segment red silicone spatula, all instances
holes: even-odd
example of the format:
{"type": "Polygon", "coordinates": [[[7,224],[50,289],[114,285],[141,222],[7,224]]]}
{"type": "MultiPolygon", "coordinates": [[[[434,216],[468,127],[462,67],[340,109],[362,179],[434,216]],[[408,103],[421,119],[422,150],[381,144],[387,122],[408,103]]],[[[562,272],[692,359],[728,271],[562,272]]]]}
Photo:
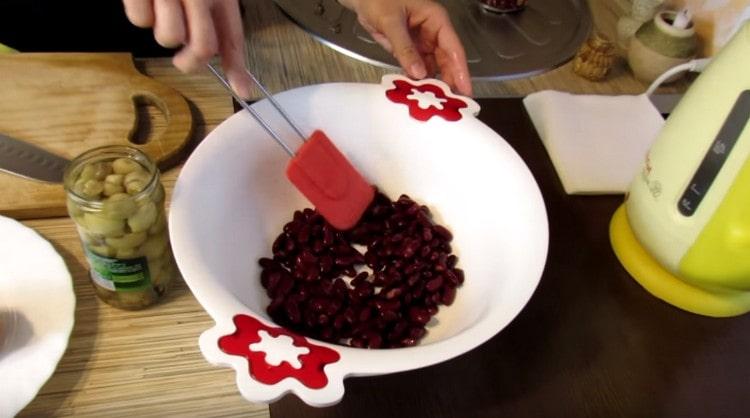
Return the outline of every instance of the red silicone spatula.
{"type": "Polygon", "coordinates": [[[256,78],[252,73],[248,73],[259,89],[274,107],[290,125],[303,141],[303,145],[295,153],[257,112],[236,94],[228,83],[213,65],[209,64],[209,69],[242,107],[247,110],[291,157],[286,169],[286,176],[295,186],[316,208],[323,217],[337,229],[344,230],[351,228],[356,224],[374,197],[374,189],[339,150],[323,131],[317,130],[306,138],[283,109],[256,78]]]}

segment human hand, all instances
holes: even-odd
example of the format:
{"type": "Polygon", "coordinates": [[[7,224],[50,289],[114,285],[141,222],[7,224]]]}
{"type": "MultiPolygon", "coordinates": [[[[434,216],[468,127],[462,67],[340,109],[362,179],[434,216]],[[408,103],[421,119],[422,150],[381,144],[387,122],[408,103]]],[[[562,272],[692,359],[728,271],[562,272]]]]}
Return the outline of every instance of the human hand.
{"type": "Polygon", "coordinates": [[[439,71],[443,80],[460,94],[471,96],[472,87],[464,49],[444,7],[433,0],[339,0],[341,4],[355,12],[360,23],[381,46],[394,55],[405,72],[412,78],[419,79],[433,75],[439,71]]]}
{"type": "Polygon", "coordinates": [[[139,27],[153,29],[155,39],[161,45],[168,48],[182,47],[173,57],[173,64],[183,72],[191,72],[204,69],[207,63],[218,53],[220,57],[224,73],[236,93],[244,98],[250,98],[252,81],[246,72],[245,61],[244,35],[238,0],[123,0],[125,11],[130,22],[139,27]]]}

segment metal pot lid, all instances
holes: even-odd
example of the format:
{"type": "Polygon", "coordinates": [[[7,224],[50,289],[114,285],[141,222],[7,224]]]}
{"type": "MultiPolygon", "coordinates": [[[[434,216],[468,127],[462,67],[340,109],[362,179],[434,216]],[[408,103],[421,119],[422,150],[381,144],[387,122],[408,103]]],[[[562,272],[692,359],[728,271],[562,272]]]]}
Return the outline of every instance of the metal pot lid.
{"type": "MultiPolygon", "coordinates": [[[[592,25],[591,15],[585,0],[530,0],[524,9],[510,13],[494,13],[482,7],[478,0],[439,0],[448,11],[465,48],[470,71],[473,78],[480,80],[499,80],[525,77],[538,74],[563,64],[571,58],[588,36],[592,25]]],[[[342,53],[365,62],[383,67],[397,69],[398,65],[395,59],[378,45],[357,21],[356,15],[333,0],[274,0],[279,7],[297,24],[321,42],[342,53]]]]}

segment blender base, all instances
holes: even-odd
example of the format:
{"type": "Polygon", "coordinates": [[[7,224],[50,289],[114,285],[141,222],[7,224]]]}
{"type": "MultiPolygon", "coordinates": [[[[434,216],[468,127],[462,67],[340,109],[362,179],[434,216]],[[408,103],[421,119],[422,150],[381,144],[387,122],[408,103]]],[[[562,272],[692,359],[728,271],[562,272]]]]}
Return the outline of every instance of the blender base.
{"type": "Polygon", "coordinates": [[[710,290],[693,285],[678,278],[659,264],[641,245],[635,236],[629,224],[624,203],[617,210],[611,219],[609,232],[612,246],[617,257],[629,274],[643,287],[651,294],[664,301],[681,309],[700,315],[715,317],[727,317],[740,315],[750,311],[750,292],[722,290],[710,290]]]}

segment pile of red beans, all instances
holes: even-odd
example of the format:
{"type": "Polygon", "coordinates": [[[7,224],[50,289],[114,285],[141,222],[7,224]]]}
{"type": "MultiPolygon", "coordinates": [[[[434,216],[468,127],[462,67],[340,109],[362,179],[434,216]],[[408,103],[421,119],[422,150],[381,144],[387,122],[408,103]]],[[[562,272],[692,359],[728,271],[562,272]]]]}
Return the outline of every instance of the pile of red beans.
{"type": "Polygon", "coordinates": [[[391,348],[415,345],[427,332],[425,327],[440,306],[453,304],[457,289],[464,281],[464,272],[456,267],[457,259],[451,248],[452,234],[448,229],[431,221],[430,210],[403,194],[394,202],[378,191],[374,200],[355,227],[347,231],[339,231],[326,222],[319,213],[311,209],[295,212],[292,220],[286,224],[272,246],[273,258],[260,258],[261,282],[271,300],[267,312],[275,322],[302,335],[333,343],[362,348],[391,348]],[[364,254],[354,247],[366,248],[364,254]]]}

